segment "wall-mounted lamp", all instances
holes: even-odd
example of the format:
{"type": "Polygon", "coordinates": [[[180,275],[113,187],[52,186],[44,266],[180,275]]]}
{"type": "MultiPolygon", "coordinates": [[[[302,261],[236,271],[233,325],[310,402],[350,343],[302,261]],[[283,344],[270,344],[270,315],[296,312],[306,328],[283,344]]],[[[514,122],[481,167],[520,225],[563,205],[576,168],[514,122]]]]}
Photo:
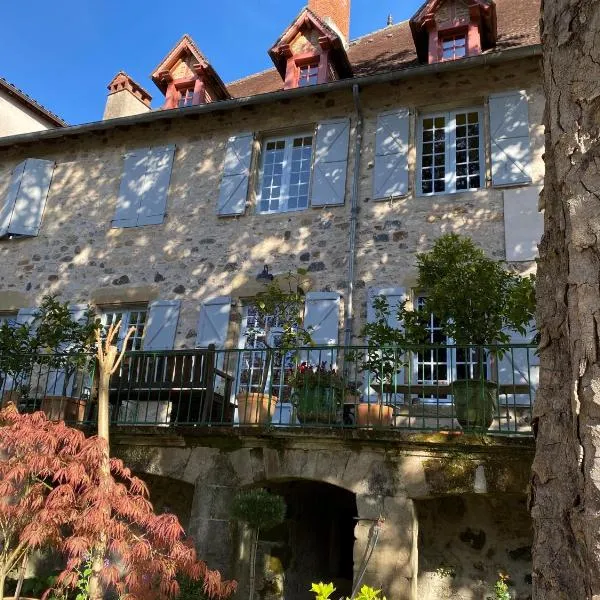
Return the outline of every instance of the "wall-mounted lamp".
{"type": "Polygon", "coordinates": [[[273,275],[269,273],[269,268],[267,264],[265,264],[262,271],[256,276],[256,280],[262,282],[268,282],[273,280],[274,276],[273,275]]]}

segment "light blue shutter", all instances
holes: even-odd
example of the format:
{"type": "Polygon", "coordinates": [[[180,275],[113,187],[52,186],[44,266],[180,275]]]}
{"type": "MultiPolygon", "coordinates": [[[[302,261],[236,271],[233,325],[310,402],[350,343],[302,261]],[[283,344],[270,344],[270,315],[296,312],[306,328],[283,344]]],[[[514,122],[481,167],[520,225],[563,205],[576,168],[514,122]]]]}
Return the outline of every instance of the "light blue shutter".
{"type": "Polygon", "coordinates": [[[25,169],[26,161],[23,161],[16,166],[12,171],[10,184],[2,206],[0,209],[0,237],[6,236],[9,232],[11,221],[23,174],[25,169]]]}
{"type": "Polygon", "coordinates": [[[22,170],[20,165],[15,169],[5,204],[0,215],[0,235],[15,235],[34,236],[38,235],[54,169],[55,163],[51,161],[39,159],[27,159],[23,165],[22,170]],[[12,203],[12,211],[10,207],[12,203]]]}
{"type": "Polygon", "coordinates": [[[375,160],[373,179],[373,199],[379,199],[408,194],[408,154],[409,132],[409,109],[400,109],[396,111],[380,114],[377,121],[375,160]]]}
{"type": "Polygon", "coordinates": [[[180,300],[165,301],[167,300],[159,300],[150,303],[148,317],[145,330],[143,344],[143,349],[152,351],[169,350],[173,349],[179,316],[180,304],[180,300]]]}
{"type": "Polygon", "coordinates": [[[345,197],[349,140],[350,122],[348,118],[320,122],[317,127],[314,164],[313,168],[311,194],[311,206],[343,205],[345,197]]]}
{"type": "Polygon", "coordinates": [[[225,296],[208,300],[201,305],[197,329],[196,348],[207,348],[211,343],[215,345],[216,349],[223,349],[226,343],[230,318],[231,304],[231,297],[225,296]]]}
{"type": "Polygon", "coordinates": [[[494,186],[525,184],[531,182],[531,159],[527,94],[523,90],[509,93],[494,94],[489,97],[491,149],[492,161],[492,182],[494,186]]]}
{"type": "Polygon", "coordinates": [[[218,215],[223,216],[239,215],[244,214],[246,207],[254,137],[252,133],[245,133],[229,138],[225,156],[223,174],[220,187],[217,209],[218,215]]]}
{"type": "Polygon", "coordinates": [[[161,224],[164,220],[175,149],[174,144],[162,147],[155,147],[149,150],[144,186],[144,192],[141,203],[137,222],[138,226],[157,224],[161,224]]]}
{"type": "Polygon", "coordinates": [[[111,225],[115,228],[137,227],[138,217],[141,209],[141,205],[145,190],[145,184],[147,168],[150,157],[150,149],[143,148],[127,153],[125,156],[123,170],[117,202],[115,214],[111,225]]]}
{"type": "MultiPolygon", "coordinates": [[[[305,304],[304,327],[310,334],[316,346],[334,346],[338,344],[339,326],[340,297],[339,293],[325,292],[311,292],[306,295],[305,304]]],[[[308,353],[307,361],[314,366],[324,362],[330,367],[335,366],[337,354],[336,350],[316,350],[308,353]]]]}
{"type": "Polygon", "coordinates": [[[38,313],[38,308],[23,308],[18,311],[16,322],[19,325],[32,325],[38,313]]]}

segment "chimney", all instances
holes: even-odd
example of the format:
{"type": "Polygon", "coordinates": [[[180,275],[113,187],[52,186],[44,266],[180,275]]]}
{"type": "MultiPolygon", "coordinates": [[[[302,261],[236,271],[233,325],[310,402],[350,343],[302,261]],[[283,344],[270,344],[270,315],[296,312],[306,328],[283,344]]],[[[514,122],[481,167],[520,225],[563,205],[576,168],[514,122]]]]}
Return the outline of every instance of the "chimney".
{"type": "Polygon", "coordinates": [[[331,27],[342,36],[345,42],[349,42],[350,22],[350,4],[351,0],[309,0],[308,6],[310,10],[317,14],[325,23],[331,27]]]}
{"type": "Polygon", "coordinates": [[[149,112],[151,109],[150,105],[152,98],[149,93],[145,90],[123,71],[120,71],[113,79],[108,86],[109,93],[104,110],[103,120],[127,116],[149,112]]]}

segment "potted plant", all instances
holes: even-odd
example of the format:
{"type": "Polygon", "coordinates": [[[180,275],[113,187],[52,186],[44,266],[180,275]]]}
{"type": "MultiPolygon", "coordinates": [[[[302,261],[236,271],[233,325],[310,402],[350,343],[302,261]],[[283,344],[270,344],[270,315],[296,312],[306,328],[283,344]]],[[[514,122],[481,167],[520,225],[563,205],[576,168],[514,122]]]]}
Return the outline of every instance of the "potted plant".
{"type": "Polygon", "coordinates": [[[314,367],[305,361],[290,372],[287,382],[293,388],[292,399],[298,417],[303,424],[310,423],[331,423],[336,422],[344,394],[347,387],[345,382],[334,367],[328,367],[326,362],[314,367]]]}
{"type": "Polygon", "coordinates": [[[296,274],[288,273],[285,277],[269,281],[262,292],[256,295],[254,302],[257,312],[256,327],[249,327],[246,334],[250,336],[262,335],[264,342],[264,350],[261,355],[260,379],[257,392],[252,391],[249,380],[247,387],[236,394],[238,409],[238,417],[240,424],[269,423],[278,400],[272,389],[267,390],[275,355],[279,353],[283,360],[290,360],[299,346],[312,343],[312,339],[308,331],[303,328],[301,315],[304,304],[304,294],[299,285],[300,278],[307,273],[299,268],[296,274]]]}
{"type": "Polygon", "coordinates": [[[456,344],[457,350],[465,353],[466,362],[473,365],[471,372],[466,373],[467,377],[453,381],[451,388],[457,419],[463,428],[489,428],[497,411],[498,384],[490,379],[488,360],[496,358],[504,353],[502,346],[510,341],[509,331],[516,331],[523,335],[534,317],[535,307],[534,276],[523,277],[506,269],[502,263],[489,257],[468,238],[453,234],[448,234],[439,238],[430,251],[417,255],[418,277],[418,286],[427,292],[423,314],[433,314],[439,319],[442,332],[456,344]]]}

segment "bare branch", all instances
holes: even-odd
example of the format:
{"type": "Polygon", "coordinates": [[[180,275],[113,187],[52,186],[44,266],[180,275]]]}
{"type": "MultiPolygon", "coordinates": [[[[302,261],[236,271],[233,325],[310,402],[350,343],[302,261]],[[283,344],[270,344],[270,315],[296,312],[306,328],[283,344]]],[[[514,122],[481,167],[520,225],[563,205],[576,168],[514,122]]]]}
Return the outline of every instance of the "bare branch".
{"type": "Polygon", "coordinates": [[[121,352],[114,364],[114,365],[110,372],[111,376],[115,373],[119,366],[122,360],[127,347],[127,344],[130,338],[135,332],[136,330],[133,325],[128,331],[123,341],[121,352]]]}

